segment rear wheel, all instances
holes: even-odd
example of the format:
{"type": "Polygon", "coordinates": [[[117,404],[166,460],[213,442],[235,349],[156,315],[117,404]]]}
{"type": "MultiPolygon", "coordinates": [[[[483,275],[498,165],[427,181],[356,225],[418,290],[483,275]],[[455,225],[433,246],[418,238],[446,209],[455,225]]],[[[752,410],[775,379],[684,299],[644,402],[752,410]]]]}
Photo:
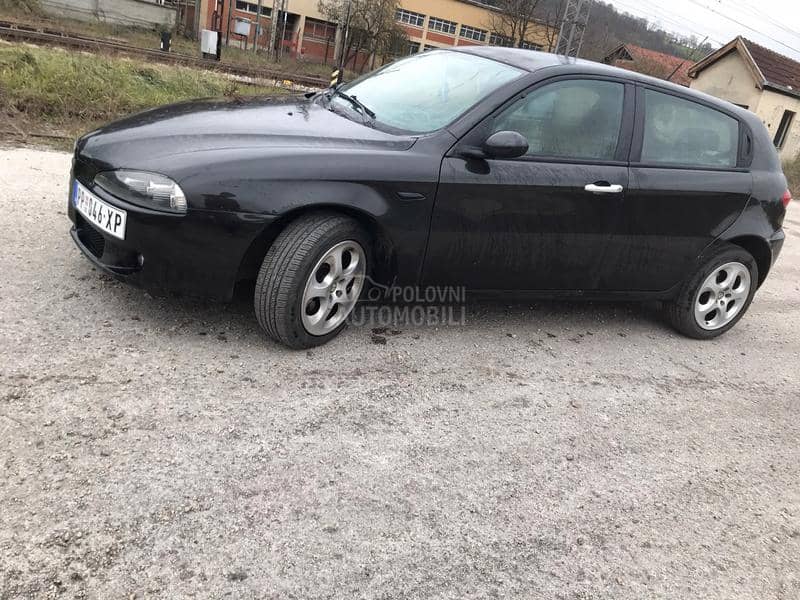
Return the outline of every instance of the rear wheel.
{"type": "Polygon", "coordinates": [[[683,286],[677,298],[667,306],[667,315],[672,325],[679,331],[687,336],[699,339],[708,339],[719,336],[733,327],[743,316],[751,303],[756,290],[758,279],[758,270],[755,259],[746,250],[731,244],[726,244],[714,253],[683,286]]]}
{"type": "Polygon", "coordinates": [[[357,302],[363,289],[369,261],[370,239],[358,224],[350,218],[334,214],[317,214],[303,217],[289,224],[272,245],[266,255],[257,278],[254,301],[255,312],[260,325],[270,337],[292,348],[307,348],[323,344],[340,333],[357,302]]]}

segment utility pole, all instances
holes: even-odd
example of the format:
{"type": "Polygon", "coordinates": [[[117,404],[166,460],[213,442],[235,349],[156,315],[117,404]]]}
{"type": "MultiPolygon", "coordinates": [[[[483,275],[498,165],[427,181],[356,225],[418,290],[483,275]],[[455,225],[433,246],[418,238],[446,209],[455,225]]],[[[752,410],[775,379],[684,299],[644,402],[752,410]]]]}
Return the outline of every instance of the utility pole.
{"type": "MultiPolygon", "coordinates": [[[[225,37],[225,45],[228,46],[229,44],[230,28],[233,9],[233,4],[234,0],[228,0],[228,6],[227,23],[225,37]]],[[[225,0],[223,0],[223,10],[225,5],[225,0]]]]}
{"type": "Polygon", "coordinates": [[[262,5],[262,0],[258,0],[257,6],[256,21],[255,34],[253,46],[253,52],[257,53],[258,49],[258,45],[260,32],[260,21],[262,5]]]}
{"type": "Polygon", "coordinates": [[[344,10],[345,16],[342,25],[342,21],[340,21],[340,43],[338,65],[336,77],[338,81],[335,83],[341,83],[343,78],[349,34],[351,11],[351,4],[352,0],[346,0],[346,5],[344,10]]]}
{"type": "Polygon", "coordinates": [[[560,27],[558,39],[556,46],[556,54],[572,57],[579,57],[585,31],[588,21],[592,0],[567,0],[563,19],[560,27]]]}
{"type": "Polygon", "coordinates": [[[277,60],[278,55],[276,51],[276,45],[278,34],[280,15],[283,11],[285,3],[285,0],[273,0],[270,25],[269,57],[273,60],[277,60]]]}
{"type": "Polygon", "coordinates": [[[200,28],[200,14],[203,7],[203,2],[200,0],[195,0],[195,7],[193,29],[193,40],[199,40],[201,35],[200,28]]]}
{"type": "Polygon", "coordinates": [[[708,39],[707,35],[693,50],[688,58],[680,63],[670,74],[666,79],[666,81],[671,81],[672,77],[688,62],[694,62],[695,55],[700,48],[708,39]]]}

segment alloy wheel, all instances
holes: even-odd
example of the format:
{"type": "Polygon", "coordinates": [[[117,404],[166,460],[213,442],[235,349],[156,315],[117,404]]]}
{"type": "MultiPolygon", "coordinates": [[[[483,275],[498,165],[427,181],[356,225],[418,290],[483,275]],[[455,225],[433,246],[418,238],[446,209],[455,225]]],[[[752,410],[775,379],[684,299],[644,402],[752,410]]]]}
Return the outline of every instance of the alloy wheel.
{"type": "Polygon", "coordinates": [[[728,262],[714,269],[701,285],[695,297],[694,308],[695,320],[700,327],[706,330],[716,330],[730,323],[745,306],[750,292],[751,278],[749,269],[740,262],[728,262]]]}
{"type": "Polygon", "coordinates": [[[354,240],[348,240],[336,244],[325,253],[312,270],[305,286],[301,305],[303,326],[309,334],[316,336],[326,335],[341,325],[352,311],[362,290],[366,271],[366,255],[361,245],[354,240]]]}

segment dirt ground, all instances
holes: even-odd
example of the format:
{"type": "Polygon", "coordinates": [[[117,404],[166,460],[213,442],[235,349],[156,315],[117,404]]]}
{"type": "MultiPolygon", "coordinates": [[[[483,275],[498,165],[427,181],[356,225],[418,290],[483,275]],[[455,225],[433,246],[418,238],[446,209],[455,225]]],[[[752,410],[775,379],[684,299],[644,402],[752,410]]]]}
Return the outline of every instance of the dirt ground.
{"type": "Polygon", "coordinates": [[[721,340],[698,342],[675,335],[650,309],[624,304],[469,305],[464,326],[410,327],[378,338],[365,328],[351,328],[331,344],[308,352],[290,352],[264,339],[246,301],[227,306],[149,296],[96,272],[70,241],[65,208],[69,155],[21,148],[0,154],[0,598],[499,598],[800,598],[800,221],[796,206],[790,210],[785,251],[744,320],[721,340]]]}

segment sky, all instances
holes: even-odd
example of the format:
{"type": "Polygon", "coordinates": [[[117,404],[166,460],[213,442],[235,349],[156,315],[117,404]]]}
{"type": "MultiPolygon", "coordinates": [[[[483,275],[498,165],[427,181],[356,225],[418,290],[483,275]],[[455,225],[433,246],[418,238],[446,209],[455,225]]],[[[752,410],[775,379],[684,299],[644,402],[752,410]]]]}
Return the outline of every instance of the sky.
{"type": "Polygon", "coordinates": [[[666,30],[685,35],[695,35],[700,41],[707,35],[711,44],[717,47],[740,35],[782,54],[800,61],[800,0],[605,0],[621,11],[644,17],[666,30]]]}

